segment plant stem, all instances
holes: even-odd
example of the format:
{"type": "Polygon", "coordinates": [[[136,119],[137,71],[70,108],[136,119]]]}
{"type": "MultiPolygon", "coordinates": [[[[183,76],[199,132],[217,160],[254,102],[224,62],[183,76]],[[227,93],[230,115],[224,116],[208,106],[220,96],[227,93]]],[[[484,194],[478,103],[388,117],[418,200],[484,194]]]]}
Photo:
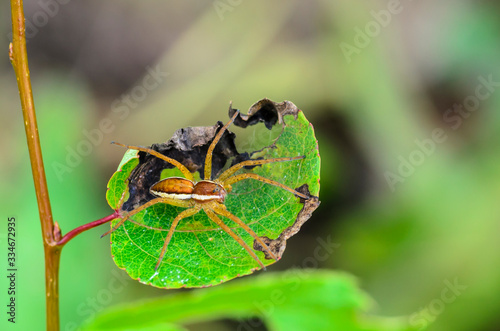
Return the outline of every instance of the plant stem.
{"type": "Polygon", "coordinates": [[[10,48],[10,55],[17,79],[24,121],[28,147],[36,194],[39,209],[44,240],[48,244],[52,242],[52,213],[49,198],[41,150],[31,86],[26,47],[24,19],[24,15],[22,7],[22,0],[11,0],[12,10],[13,34],[13,41],[10,48]]]}
{"type": "Polygon", "coordinates": [[[59,330],[58,274],[60,251],[60,247],[54,245],[53,232],[53,220],[42,156],[32,93],[28,63],[25,34],[25,20],[22,0],[11,0],[11,11],[13,40],[9,48],[9,55],[16,74],[22,109],[29,153],[37,200],[42,231],[45,257],[46,279],[46,322],[47,330],[59,330]]]}

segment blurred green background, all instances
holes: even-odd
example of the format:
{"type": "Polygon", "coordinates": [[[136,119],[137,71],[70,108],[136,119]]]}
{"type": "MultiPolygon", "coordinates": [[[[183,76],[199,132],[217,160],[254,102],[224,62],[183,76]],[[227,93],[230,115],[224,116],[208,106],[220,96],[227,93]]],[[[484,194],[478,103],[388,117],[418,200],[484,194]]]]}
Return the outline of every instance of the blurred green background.
{"type": "MultiPolygon", "coordinates": [[[[105,200],[106,185],[125,151],[109,144],[113,140],[141,145],[166,141],[178,127],[213,125],[218,120],[226,121],[229,101],[244,113],[252,103],[265,97],[275,101],[290,100],[300,108],[315,127],[322,159],[321,206],[298,234],[290,240],[284,258],[267,272],[306,267],[341,270],[356,276],[361,287],[376,303],[369,312],[381,316],[406,316],[413,327],[422,328],[433,321],[428,330],[500,331],[500,118],[500,65],[500,3],[492,1],[451,0],[391,1],[238,1],[220,0],[204,2],[166,1],[44,1],[26,1],[28,50],[41,139],[54,216],[65,233],[79,225],[112,213],[105,200]],[[311,265],[306,263],[320,240],[329,240],[337,245],[329,258],[311,265]]],[[[43,330],[45,322],[42,241],[16,83],[7,52],[10,35],[10,6],[6,1],[0,5],[2,46],[0,54],[1,150],[1,218],[16,217],[18,257],[18,323],[13,330],[43,330]]],[[[63,249],[60,274],[61,330],[71,330],[113,304],[172,294],[131,281],[111,260],[108,240],[98,238],[108,228],[104,226],[79,235],[63,249]]],[[[235,321],[220,320],[190,325],[189,330],[236,330],[235,321]]],[[[260,142],[257,135],[235,128],[241,147],[260,142]]],[[[1,247],[6,247],[6,221],[0,228],[1,247]]],[[[3,276],[0,291],[3,299],[7,285],[3,276]]],[[[1,329],[8,324],[2,311],[1,329]]]]}

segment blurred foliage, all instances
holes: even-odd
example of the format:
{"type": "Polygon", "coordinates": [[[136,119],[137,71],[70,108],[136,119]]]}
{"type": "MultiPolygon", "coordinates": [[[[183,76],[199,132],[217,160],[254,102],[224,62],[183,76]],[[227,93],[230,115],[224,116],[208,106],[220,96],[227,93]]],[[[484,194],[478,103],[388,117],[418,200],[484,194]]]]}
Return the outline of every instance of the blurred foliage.
{"type": "MultiPolygon", "coordinates": [[[[378,303],[369,312],[385,316],[405,316],[417,329],[433,321],[428,330],[493,331],[499,328],[500,282],[498,224],[500,113],[500,94],[495,90],[471,112],[459,117],[461,125],[453,127],[447,116],[455,105],[463,105],[480,84],[479,77],[500,81],[498,61],[500,50],[499,4],[464,0],[401,2],[402,10],[348,62],[339,45],[344,42],[354,44],[357,28],[363,29],[374,19],[370,11],[386,10],[388,2],[316,1],[242,2],[221,13],[215,6],[219,1],[203,3],[110,0],[66,3],[28,42],[40,132],[54,214],[64,232],[111,212],[105,201],[106,182],[116,168],[123,151],[106,143],[113,140],[145,145],[166,140],[181,126],[212,125],[226,113],[228,102],[243,110],[264,96],[276,101],[288,99],[300,107],[316,128],[322,159],[322,205],[288,246],[284,259],[267,269],[274,271],[296,267],[336,268],[356,275],[362,288],[378,303]],[[421,149],[415,141],[428,141],[435,129],[442,129],[448,139],[439,144],[392,190],[386,179],[387,171],[398,175],[402,162],[421,149]],[[312,259],[319,240],[331,240],[339,245],[324,259],[312,259]],[[62,175],[53,168],[54,161],[65,165],[72,154],[75,165],[62,175]],[[88,140],[92,150],[79,159],[71,152],[82,148],[88,140]],[[101,124],[107,118],[113,129],[101,124]],[[165,74],[153,76],[155,69],[165,74]]],[[[1,166],[3,219],[14,216],[18,219],[19,277],[19,329],[34,330],[44,323],[43,257],[40,230],[14,76],[5,52],[1,52],[0,98],[5,121],[0,121],[0,142],[4,159],[1,166]]],[[[172,294],[137,284],[111,262],[106,240],[97,239],[105,229],[95,229],[76,238],[64,248],[61,264],[61,302],[62,330],[71,330],[113,304],[172,294]]],[[[192,330],[231,329],[225,321],[195,324],[187,318],[182,323],[192,330]]],[[[0,4],[1,32],[6,37],[9,29],[8,3],[0,4]]],[[[241,145],[259,136],[235,129],[241,145]]],[[[37,2],[27,3],[28,20],[42,9],[37,2]]],[[[4,242],[6,229],[0,227],[0,241],[4,242]]],[[[5,330],[5,319],[0,320],[0,328],[5,330]]],[[[262,278],[254,275],[248,281],[262,278]]]]}
{"type": "Polygon", "coordinates": [[[319,271],[310,269],[292,270],[287,272],[264,275],[254,280],[248,279],[206,290],[169,296],[162,298],[118,306],[108,310],[82,329],[88,331],[125,329],[130,330],[144,330],[145,327],[157,330],[172,330],[172,323],[196,319],[216,319],[222,317],[230,317],[241,321],[238,329],[247,330],[259,325],[255,322],[245,321],[245,318],[260,317],[270,329],[279,331],[290,330],[329,330],[336,329],[348,331],[408,331],[417,329],[408,327],[409,321],[399,318],[386,319],[370,316],[363,316],[362,312],[371,302],[364,294],[359,292],[353,279],[349,276],[328,271],[319,271]]]}

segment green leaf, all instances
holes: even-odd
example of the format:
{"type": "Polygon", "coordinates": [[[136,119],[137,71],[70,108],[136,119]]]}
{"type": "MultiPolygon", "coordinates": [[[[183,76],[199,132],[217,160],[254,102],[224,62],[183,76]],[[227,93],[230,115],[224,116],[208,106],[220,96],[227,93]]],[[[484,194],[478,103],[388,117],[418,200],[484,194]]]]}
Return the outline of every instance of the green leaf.
{"type": "Polygon", "coordinates": [[[240,281],[214,288],[174,294],[163,298],[142,301],[113,307],[104,311],[94,320],[83,327],[84,331],[134,329],[142,328],[153,329],[158,325],[199,321],[208,321],[226,318],[241,320],[241,330],[252,329],[244,319],[255,317],[262,319],[269,330],[278,331],[308,330],[377,331],[390,331],[417,330],[408,326],[408,318],[388,318],[365,315],[364,311],[370,306],[371,300],[358,288],[355,280],[349,275],[342,273],[309,269],[297,269],[279,273],[269,273],[260,277],[240,281]]]}
{"type": "MultiPolygon", "coordinates": [[[[124,192],[127,193],[127,180],[129,176],[131,171],[136,167],[139,162],[136,151],[129,150],[124,156],[117,170],[111,178],[108,183],[107,187],[106,198],[110,206],[114,209],[118,209],[120,206],[120,200],[124,192]]],[[[126,200],[126,196],[124,200],[126,200]]]]}
{"type": "MultiPolygon", "coordinates": [[[[163,288],[200,287],[216,285],[239,276],[247,275],[260,268],[257,262],[233,239],[210,220],[204,211],[182,220],[177,227],[169,244],[167,252],[156,274],[154,270],[172,221],[184,208],[158,203],[136,214],[111,234],[111,247],[114,260],[118,267],[125,269],[131,277],[143,283],[163,288]]],[[[252,155],[253,158],[266,158],[288,157],[304,155],[304,159],[287,162],[278,162],[255,167],[251,170],[240,169],[237,173],[252,172],[281,183],[289,187],[296,189],[304,184],[308,185],[310,194],[316,197],[319,193],[319,180],[320,160],[317,143],[312,126],[299,109],[295,117],[291,115],[284,116],[281,133],[271,146],[267,147],[252,155]]],[[[293,194],[278,187],[248,179],[234,184],[232,192],[227,196],[225,204],[228,210],[239,218],[261,237],[276,239],[288,228],[294,225],[298,214],[304,206],[293,194]]],[[[127,153],[118,170],[109,181],[107,197],[110,206],[116,209],[123,194],[127,188],[126,180],[138,161],[127,153]]],[[[252,248],[254,238],[230,220],[222,217],[220,218],[252,248]]],[[[167,169],[162,172],[162,176],[179,176],[178,169],[167,169]]],[[[266,260],[263,252],[255,251],[259,258],[266,265],[273,264],[275,260],[266,260]]],[[[115,220],[111,226],[115,226],[120,220],[115,220]]],[[[285,240],[292,234],[285,236],[285,240]]]]}

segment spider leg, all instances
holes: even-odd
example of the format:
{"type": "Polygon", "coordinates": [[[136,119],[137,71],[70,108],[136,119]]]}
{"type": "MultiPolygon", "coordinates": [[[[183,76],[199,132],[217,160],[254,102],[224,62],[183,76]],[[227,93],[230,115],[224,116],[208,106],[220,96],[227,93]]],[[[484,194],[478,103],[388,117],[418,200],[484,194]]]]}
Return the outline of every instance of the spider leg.
{"type": "Polygon", "coordinates": [[[113,232],[119,228],[129,217],[155,204],[160,203],[165,203],[181,207],[191,207],[192,203],[188,201],[184,200],[178,200],[170,198],[162,197],[157,198],[153,199],[144,204],[128,213],[110,230],[105,233],[101,235],[101,238],[113,232]]]}
{"type": "Polygon", "coordinates": [[[222,127],[219,131],[210,145],[206,155],[204,171],[204,179],[206,180],[210,180],[211,178],[212,166],[212,154],[215,147],[218,142],[226,130],[231,124],[237,116],[239,114],[239,110],[236,110],[235,114],[232,117],[229,122],[222,127]]]}
{"type": "Polygon", "coordinates": [[[279,259],[275,255],[258,235],[246,224],[237,217],[227,210],[224,205],[220,204],[215,204],[212,208],[214,212],[220,215],[227,217],[240,226],[252,236],[266,251],[276,262],[279,259]]]}
{"type": "Polygon", "coordinates": [[[219,226],[234,239],[244,248],[261,267],[261,268],[265,269],[265,266],[252,249],[235,233],[225,224],[223,222],[210,207],[206,208],[203,208],[211,220],[219,226]]]}
{"type": "Polygon", "coordinates": [[[156,272],[158,269],[163,259],[167,249],[169,243],[173,235],[174,231],[178,224],[180,220],[193,215],[199,212],[200,208],[200,207],[197,206],[192,208],[183,211],[177,215],[177,217],[173,220],[162,248],[160,255],[154,270],[156,272]]]}
{"type": "Polygon", "coordinates": [[[140,151],[148,153],[157,157],[173,165],[181,171],[185,177],[187,179],[192,181],[193,180],[193,176],[191,172],[182,164],[178,161],[169,157],[166,156],[150,148],[147,148],[136,146],[127,145],[116,142],[112,142],[112,144],[113,144],[131,149],[140,151]]]}
{"type": "Polygon", "coordinates": [[[217,179],[218,180],[223,182],[224,181],[231,176],[237,171],[242,168],[246,166],[254,166],[259,165],[276,162],[290,161],[297,160],[305,158],[305,156],[298,156],[296,157],[291,157],[277,158],[258,160],[251,160],[243,161],[231,167],[223,172],[217,179]]]}
{"type": "Polygon", "coordinates": [[[244,174],[235,175],[231,177],[230,177],[223,182],[223,186],[227,189],[226,187],[239,181],[246,179],[253,179],[272,185],[279,187],[288,191],[292,193],[296,196],[307,200],[309,197],[301,193],[278,182],[274,181],[253,173],[242,173],[244,174]]]}

